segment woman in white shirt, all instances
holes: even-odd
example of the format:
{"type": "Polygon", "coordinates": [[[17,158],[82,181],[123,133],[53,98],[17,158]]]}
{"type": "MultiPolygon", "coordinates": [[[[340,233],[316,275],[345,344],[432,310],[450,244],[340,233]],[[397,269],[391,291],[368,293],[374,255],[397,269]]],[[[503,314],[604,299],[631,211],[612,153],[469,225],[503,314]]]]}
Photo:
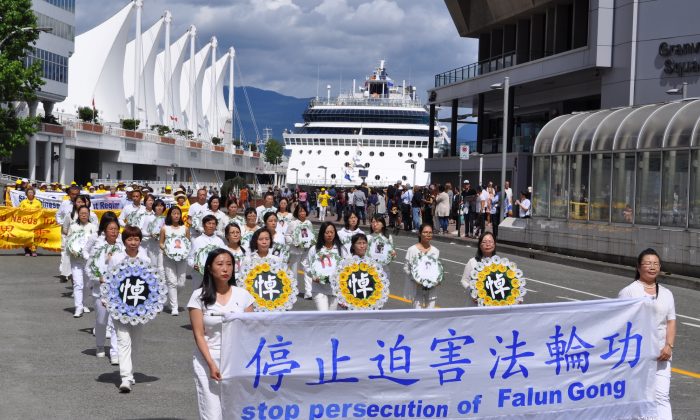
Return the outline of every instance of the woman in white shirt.
{"type": "Polygon", "coordinates": [[[288,211],[289,205],[289,201],[285,196],[279,199],[277,215],[278,221],[276,230],[283,234],[283,235],[287,235],[291,222],[296,218],[288,211]]]}
{"type": "MultiPolygon", "coordinates": [[[[217,195],[213,195],[208,199],[207,209],[203,210],[200,214],[200,218],[203,219],[207,215],[212,215],[216,218],[217,222],[216,235],[223,239],[224,235],[225,224],[226,214],[220,210],[221,200],[217,195]]],[[[202,222],[200,225],[200,233],[203,233],[204,227],[202,222]]]]}
{"type": "Polygon", "coordinates": [[[484,258],[491,257],[496,255],[496,241],[494,236],[491,232],[482,233],[478,239],[478,245],[475,257],[472,257],[467,263],[460,280],[462,285],[467,292],[467,303],[473,303],[466,306],[476,306],[476,302],[473,298],[472,300],[470,287],[471,273],[477,264],[479,262],[484,258]]]}
{"type": "MultiPolygon", "coordinates": [[[[71,272],[73,280],[73,293],[75,309],[73,317],[77,318],[81,317],[84,312],[90,312],[83,303],[84,294],[83,292],[86,285],[86,277],[85,273],[86,261],[89,255],[87,249],[84,245],[81,250],[76,250],[74,246],[69,248],[71,272]]],[[[67,241],[70,245],[70,242],[76,240],[77,236],[84,235],[85,245],[91,236],[96,234],[97,228],[90,221],[90,211],[88,207],[84,205],[78,209],[76,222],[72,223],[68,231],[67,241]]]]}
{"type": "Polygon", "coordinates": [[[211,215],[207,215],[202,218],[203,234],[193,240],[189,256],[188,257],[188,264],[193,270],[191,274],[193,285],[193,290],[201,287],[202,279],[202,275],[199,270],[201,270],[196,259],[198,252],[209,245],[213,245],[219,248],[224,248],[226,247],[222,239],[215,234],[217,226],[217,220],[215,216],[211,215]]]}
{"type": "Polygon", "coordinates": [[[159,245],[161,250],[160,263],[165,281],[168,288],[168,298],[171,315],[176,316],[179,314],[178,300],[178,289],[184,287],[186,280],[187,264],[186,260],[175,261],[165,253],[165,242],[168,237],[177,237],[190,239],[190,232],[184,224],[182,216],[182,210],[177,206],[173,206],[168,211],[159,235],[159,245]]]}
{"type": "Polygon", "coordinates": [[[350,255],[351,239],[355,234],[360,233],[364,233],[359,227],[359,218],[357,214],[353,209],[346,214],[344,222],[344,228],[338,231],[338,236],[342,244],[343,248],[343,255],[350,255]]]}
{"type": "Polygon", "coordinates": [[[188,306],[195,343],[195,348],[193,358],[193,365],[200,418],[205,419],[222,419],[222,410],[220,400],[220,382],[222,378],[220,370],[221,352],[222,314],[230,312],[253,312],[254,297],[245,289],[234,286],[234,266],[233,257],[227,249],[217,249],[209,254],[206,263],[202,286],[194,291],[189,301],[188,306]]]}
{"type": "Polygon", "coordinates": [[[279,257],[286,265],[288,262],[289,252],[283,252],[287,247],[286,238],[283,232],[282,232],[277,229],[278,225],[278,218],[276,213],[266,213],[263,217],[264,225],[270,232],[272,236],[272,242],[271,246],[273,254],[279,257]]]}
{"type": "Polygon", "coordinates": [[[660,257],[654,249],[646,249],[639,254],[637,262],[635,281],[620,291],[618,295],[619,298],[647,298],[653,301],[654,306],[656,333],[656,348],[658,352],[655,387],[655,391],[658,416],[659,420],[671,420],[672,416],[669,394],[671,374],[671,360],[673,352],[676,333],[676,319],[674,298],[670,290],[658,284],[658,276],[661,271],[660,257]]]}
{"type": "Polygon", "coordinates": [[[225,229],[225,238],[228,245],[227,249],[231,252],[234,257],[234,269],[235,278],[239,277],[242,262],[246,254],[245,249],[241,245],[241,230],[238,224],[234,223],[229,223],[225,229]]]}
{"type": "Polygon", "coordinates": [[[520,200],[516,200],[515,204],[519,209],[519,218],[529,218],[531,215],[531,202],[528,198],[528,194],[524,191],[520,193],[520,200]]]}
{"type": "MultiPolygon", "coordinates": [[[[340,258],[351,254],[343,252],[343,247],[335,227],[331,222],[323,222],[319,229],[316,245],[310,248],[307,258],[307,266],[311,266],[317,254],[323,250],[336,254],[340,258]]],[[[312,282],[312,297],[318,311],[333,311],[337,310],[338,298],[333,292],[329,279],[333,276],[331,275],[322,283],[320,278],[311,278],[312,282]]]]}
{"type": "Polygon", "coordinates": [[[427,223],[423,223],[420,227],[418,233],[418,242],[407,250],[404,267],[406,275],[404,289],[404,298],[412,301],[413,309],[432,309],[436,306],[437,292],[437,286],[429,288],[424,287],[415,281],[411,273],[413,263],[420,254],[433,256],[437,260],[439,257],[439,250],[430,244],[433,238],[433,229],[431,224],[427,223]]]}
{"type": "Polygon", "coordinates": [[[229,199],[226,204],[226,208],[227,212],[223,218],[224,230],[225,226],[231,223],[236,223],[241,229],[245,224],[245,220],[242,216],[238,215],[238,207],[237,203],[235,199],[229,199]]]}
{"type": "MultiPolygon", "coordinates": [[[[287,230],[286,237],[287,243],[291,245],[289,266],[296,280],[298,276],[298,264],[305,259],[308,254],[308,250],[312,247],[313,241],[306,242],[302,242],[303,238],[293,238],[293,235],[297,229],[300,229],[300,235],[304,233],[301,229],[306,229],[306,234],[310,237],[314,236],[312,223],[307,219],[308,213],[304,206],[298,205],[294,211],[294,218],[287,230]]],[[[311,280],[309,276],[304,275],[305,284],[304,295],[304,299],[311,299],[312,295],[311,291],[312,287],[311,280]]]]}
{"type": "Polygon", "coordinates": [[[244,213],[245,225],[241,226],[241,230],[242,240],[241,238],[242,246],[247,250],[250,246],[250,241],[253,235],[260,227],[257,222],[257,213],[255,208],[249,207],[244,213]]]}

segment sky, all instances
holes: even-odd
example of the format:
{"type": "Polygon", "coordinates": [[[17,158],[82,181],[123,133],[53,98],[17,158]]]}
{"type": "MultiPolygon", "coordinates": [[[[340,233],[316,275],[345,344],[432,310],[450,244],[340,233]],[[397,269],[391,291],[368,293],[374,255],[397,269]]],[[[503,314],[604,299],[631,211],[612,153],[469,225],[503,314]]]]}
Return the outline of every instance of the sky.
{"type": "MultiPolygon", "coordinates": [[[[389,76],[396,81],[405,80],[417,87],[418,96],[425,102],[428,88],[433,88],[435,74],[475,62],[477,46],[475,41],[460,38],[443,1],[438,0],[144,0],[142,26],[145,30],[158,20],[166,9],[172,13],[171,41],[177,40],[192,23],[198,28],[197,48],[202,48],[213,35],[218,39],[217,55],[221,56],[232,45],[235,49],[238,66],[235,85],[253,86],[300,98],[316,96],[325,96],[327,83],[331,85],[332,96],[351,90],[353,77],[360,84],[384,58],[389,76]]],[[[76,0],[76,33],[81,34],[106,20],[127,4],[127,0],[111,1],[76,0]]]]}

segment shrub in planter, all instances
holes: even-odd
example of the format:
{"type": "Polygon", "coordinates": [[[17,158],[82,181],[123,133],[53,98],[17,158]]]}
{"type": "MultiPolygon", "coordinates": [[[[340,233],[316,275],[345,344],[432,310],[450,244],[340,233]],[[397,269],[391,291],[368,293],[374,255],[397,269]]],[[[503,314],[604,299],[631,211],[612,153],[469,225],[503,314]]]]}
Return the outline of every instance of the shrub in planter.
{"type": "Polygon", "coordinates": [[[90,107],[79,107],[78,110],[78,118],[83,121],[86,122],[91,122],[97,119],[98,115],[98,111],[97,110],[90,107]]]}
{"type": "Polygon", "coordinates": [[[222,138],[218,137],[212,137],[212,139],[211,140],[214,145],[220,145],[222,142],[222,138]]]}
{"type": "Polygon", "coordinates": [[[233,144],[236,148],[240,148],[241,144],[241,141],[239,140],[233,140],[233,144]]]}
{"type": "Polygon", "coordinates": [[[152,127],[149,128],[158,132],[159,136],[163,136],[171,132],[170,128],[164,125],[156,125],[158,124],[150,126],[152,127]]]}
{"type": "Polygon", "coordinates": [[[121,122],[121,127],[126,130],[132,130],[132,131],[137,129],[140,123],[140,120],[136,119],[122,119],[121,122]]]}

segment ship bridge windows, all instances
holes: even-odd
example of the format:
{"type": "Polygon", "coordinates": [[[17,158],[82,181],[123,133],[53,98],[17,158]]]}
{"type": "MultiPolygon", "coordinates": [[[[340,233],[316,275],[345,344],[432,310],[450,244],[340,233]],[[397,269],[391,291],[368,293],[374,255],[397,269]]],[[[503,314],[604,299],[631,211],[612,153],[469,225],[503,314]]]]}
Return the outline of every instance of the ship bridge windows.
{"type": "MultiPolygon", "coordinates": [[[[372,136],[391,136],[414,137],[428,137],[429,131],[430,130],[401,128],[363,128],[363,135],[372,136]]],[[[320,134],[341,135],[358,135],[357,129],[350,127],[302,127],[295,131],[295,134],[307,134],[316,135],[320,134]]]]}
{"type": "Polygon", "coordinates": [[[368,123],[372,122],[381,123],[424,124],[429,124],[429,116],[426,111],[418,110],[378,109],[368,108],[310,108],[304,112],[303,116],[305,123],[314,122],[349,122],[368,123]]]}

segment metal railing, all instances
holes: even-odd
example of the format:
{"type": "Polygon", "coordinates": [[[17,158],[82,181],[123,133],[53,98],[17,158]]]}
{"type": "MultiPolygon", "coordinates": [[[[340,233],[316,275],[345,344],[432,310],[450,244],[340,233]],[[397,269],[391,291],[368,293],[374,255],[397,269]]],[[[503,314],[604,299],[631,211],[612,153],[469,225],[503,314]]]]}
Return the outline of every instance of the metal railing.
{"type": "Polygon", "coordinates": [[[485,74],[517,65],[515,53],[511,52],[485,60],[477,62],[441,73],[435,76],[435,87],[440,87],[470,79],[485,74]]]}

